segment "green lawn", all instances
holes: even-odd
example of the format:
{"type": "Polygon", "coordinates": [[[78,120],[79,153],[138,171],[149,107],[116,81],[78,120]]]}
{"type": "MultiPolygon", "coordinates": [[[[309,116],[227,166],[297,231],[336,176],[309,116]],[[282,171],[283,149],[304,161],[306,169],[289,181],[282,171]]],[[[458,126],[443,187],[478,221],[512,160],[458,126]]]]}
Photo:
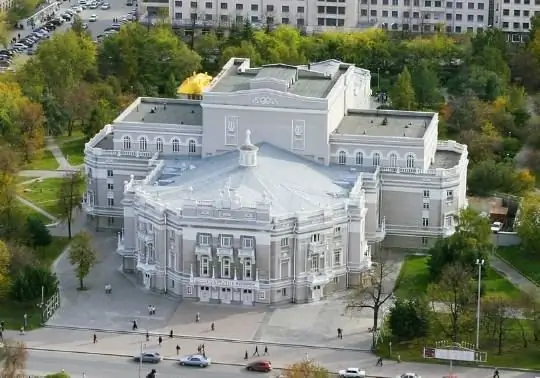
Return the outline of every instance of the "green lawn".
{"type": "Polygon", "coordinates": [[[71,165],[75,166],[80,165],[84,163],[84,146],[87,141],[86,136],[80,131],[74,131],[72,136],[60,136],[55,138],[56,142],[60,148],[63,154],[71,165]]]}
{"type": "MultiPolygon", "coordinates": [[[[20,303],[7,300],[0,302],[0,319],[4,321],[7,329],[19,329],[23,324],[23,317],[26,312],[28,319],[28,329],[32,329],[40,327],[41,319],[40,309],[38,307],[40,299],[26,303],[20,303]]],[[[52,243],[48,246],[44,247],[38,247],[36,250],[36,255],[41,263],[49,267],[63,251],[69,243],[69,239],[62,237],[53,237],[52,243]]]]}
{"type": "Polygon", "coordinates": [[[22,167],[23,170],[56,170],[59,166],[56,160],[52,154],[49,150],[44,149],[43,152],[42,157],[31,162],[22,167]]]}
{"type": "Polygon", "coordinates": [[[31,216],[41,220],[46,225],[55,222],[42,214],[29,207],[24,205],[25,204],[20,203],[20,209],[23,215],[27,216],[25,217],[29,217],[31,216]]]}
{"type": "Polygon", "coordinates": [[[16,181],[16,182],[18,185],[24,182],[37,179],[39,177],[33,177],[17,176],[16,181]]]}
{"type": "Polygon", "coordinates": [[[26,185],[22,186],[21,196],[53,215],[57,215],[54,207],[59,187],[62,181],[62,178],[50,178],[40,181],[36,181],[26,185]]]}
{"type": "Polygon", "coordinates": [[[524,275],[531,280],[538,284],[540,283],[540,256],[536,253],[530,253],[521,249],[519,246],[511,246],[507,247],[498,247],[497,254],[512,265],[524,275]]]}
{"type": "MultiPolygon", "coordinates": [[[[400,272],[395,292],[396,296],[404,298],[414,298],[426,294],[428,286],[430,282],[427,264],[429,257],[423,256],[407,256],[400,272]]],[[[487,292],[491,293],[495,293],[506,296],[515,298],[520,293],[519,289],[493,269],[489,269],[482,281],[487,292]]]]}

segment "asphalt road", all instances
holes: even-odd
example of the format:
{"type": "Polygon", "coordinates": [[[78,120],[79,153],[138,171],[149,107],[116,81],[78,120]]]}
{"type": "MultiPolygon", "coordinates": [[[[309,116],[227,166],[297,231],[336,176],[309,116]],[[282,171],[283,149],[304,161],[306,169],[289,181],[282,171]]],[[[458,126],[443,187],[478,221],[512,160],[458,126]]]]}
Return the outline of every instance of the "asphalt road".
{"type": "Polygon", "coordinates": [[[217,377],[224,378],[247,377],[251,376],[267,378],[279,375],[278,371],[269,374],[259,373],[248,373],[242,367],[236,366],[213,365],[207,368],[180,367],[172,361],[164,361],[159,364],[143,364],[139,370],[139,364],[122,357],[112,357],[66,353],[30,351],[26,374],[41,376],[63,370],[73,378],[82,378],[84,373],[86,378],[126,378],[145,377],[152,368],[156,369],[159,377],[174,378],[180,377],[195,378],[217,377]]]}

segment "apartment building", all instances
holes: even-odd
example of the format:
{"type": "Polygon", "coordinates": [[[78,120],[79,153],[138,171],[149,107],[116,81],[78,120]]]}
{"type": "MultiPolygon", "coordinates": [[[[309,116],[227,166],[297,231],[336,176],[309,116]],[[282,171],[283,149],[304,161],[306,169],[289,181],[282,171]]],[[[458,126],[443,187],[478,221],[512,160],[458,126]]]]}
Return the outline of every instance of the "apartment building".
{"type": "Polygon", "coordinates": [[[0,0],[0,12],[6,12],[10,9],[13,2],[13,0],[0,0]]]}
{"type": "Polygon", "coordinates": [[[245,304],[314,301],[361,281],[370,267],[372,254],[381,246],[407,248],[429,248],[437,239],[454,233],[454,217],[466,204],[467,146],[451,141],[438,141],[438,118],[437,113],[371,110],[371,72],[343,62],[332,60],[301,66],[278,64],[252,67],[248,58],[232,58],[206,88],[201,99],[138,98],[110,125],[105,126],[85,147],[85,164],[89,182],[83,208],[97,227],[119,228],[117,252],[122,255],[124,270],[133,272],[147,288],[208,302],[245,304]]]}

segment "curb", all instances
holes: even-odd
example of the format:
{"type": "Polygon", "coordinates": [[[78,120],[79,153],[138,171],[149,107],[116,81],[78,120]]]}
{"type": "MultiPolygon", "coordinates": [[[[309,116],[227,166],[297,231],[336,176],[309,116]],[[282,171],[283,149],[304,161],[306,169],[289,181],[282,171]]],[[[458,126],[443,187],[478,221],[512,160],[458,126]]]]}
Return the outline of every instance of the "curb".
{"type": "MultiPolygon", "coordinates": [[[[308,348],[322,350],[347,351],[358,352],[371,352],[371,349],[366,349],[347,347],[336,347],[305,344],[300,344],[284,343],[260,340],[259,341],[251,340],[246,340],[230,338],[224,338],[207,336],[187,335],[181,335],[175,334],[173,338],[180,339],[187,339],[220,342],[228,342],[232,343],[253,345],[258,344],[265,344],[271,346],[295,348],[308,348]]],[[[134,331],[79,327],[69,326],[45,325],[44,328],[69,330],[76,331],[87,331],[104,333],[128,335],[137,335],[142,336],[146,335],[146,331],[134,331]]],[[[161,336],[165,338],[169,338],[169,333],[149,332],[149,335],[154,336],[161,336]]]]}
{"type": "MultiPolygon", "coordinates": [[[[132,355],[116,353],[85,352],[79,351],[61,349],[57,349],[36,347],[27,347],[24,349],[31,351],[51,352],[60,353],[80,354],[85,355],[90,355],[103,356],[123,358],[128,358],[132,359],[134,357],[132,355]]],[[[237,367],[245,367],[246,365],[242,363],[229,363],[216,361],[212,361],[212,365],[228,366],[237,367]]],[[[366,378],[392,378],[385,376],[376,376],[366,375],[366,378]]],[[[165,361],[177,361],[177,358],[165,357],[162,359],[165,361]]],[[[273,367],[273,370],[277,370],[281,371],[288,370],[284,367],[273,367]]],[[[330,372],[330,374],[337,376],[340,374],[337,372],[330,372]]]]}

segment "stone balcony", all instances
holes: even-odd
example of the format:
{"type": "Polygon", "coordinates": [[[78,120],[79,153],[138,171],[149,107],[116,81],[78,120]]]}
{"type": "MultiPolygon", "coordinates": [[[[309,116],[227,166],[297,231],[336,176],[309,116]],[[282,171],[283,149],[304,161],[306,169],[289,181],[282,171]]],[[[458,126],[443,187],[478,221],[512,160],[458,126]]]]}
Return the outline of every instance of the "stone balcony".
{"type": "Polygon", "coordinates": [[[194,249],[194,252],[199,260],[201,256],[206,256],[210,258],[211,260],[212,254],[212,247],[209,245],[201,245],[197,244],[194,249]]]}
{"type": "Polygon", "coordinates": [[[240,259],[244,259],[248,258],[254,260],[255,258],[255,249],[253,248],[239,248],[238,251],[238,256],[240,259]]]}
{"type": "Polygon", "coordinates": [[[328,245],[324,243],[310,242],[308,248],[308,252],[310,255],[315,254],[324,255],[328,249],[328,245]]]}
{"type": "Polygon", "coordinates": [[[146,243],[153,243],[154,241],[154,232],[152,231],[148,231],[146,232],[142,231],[138,231],[138,238],[142,240],[146,243]]]}
{"type": "Polygon", "coordinates": [[[218,247],[217,250],[217,254],[218,258],[229,257],[229,258],[233,258],[234,251],[232,247],[218,247]]]}

